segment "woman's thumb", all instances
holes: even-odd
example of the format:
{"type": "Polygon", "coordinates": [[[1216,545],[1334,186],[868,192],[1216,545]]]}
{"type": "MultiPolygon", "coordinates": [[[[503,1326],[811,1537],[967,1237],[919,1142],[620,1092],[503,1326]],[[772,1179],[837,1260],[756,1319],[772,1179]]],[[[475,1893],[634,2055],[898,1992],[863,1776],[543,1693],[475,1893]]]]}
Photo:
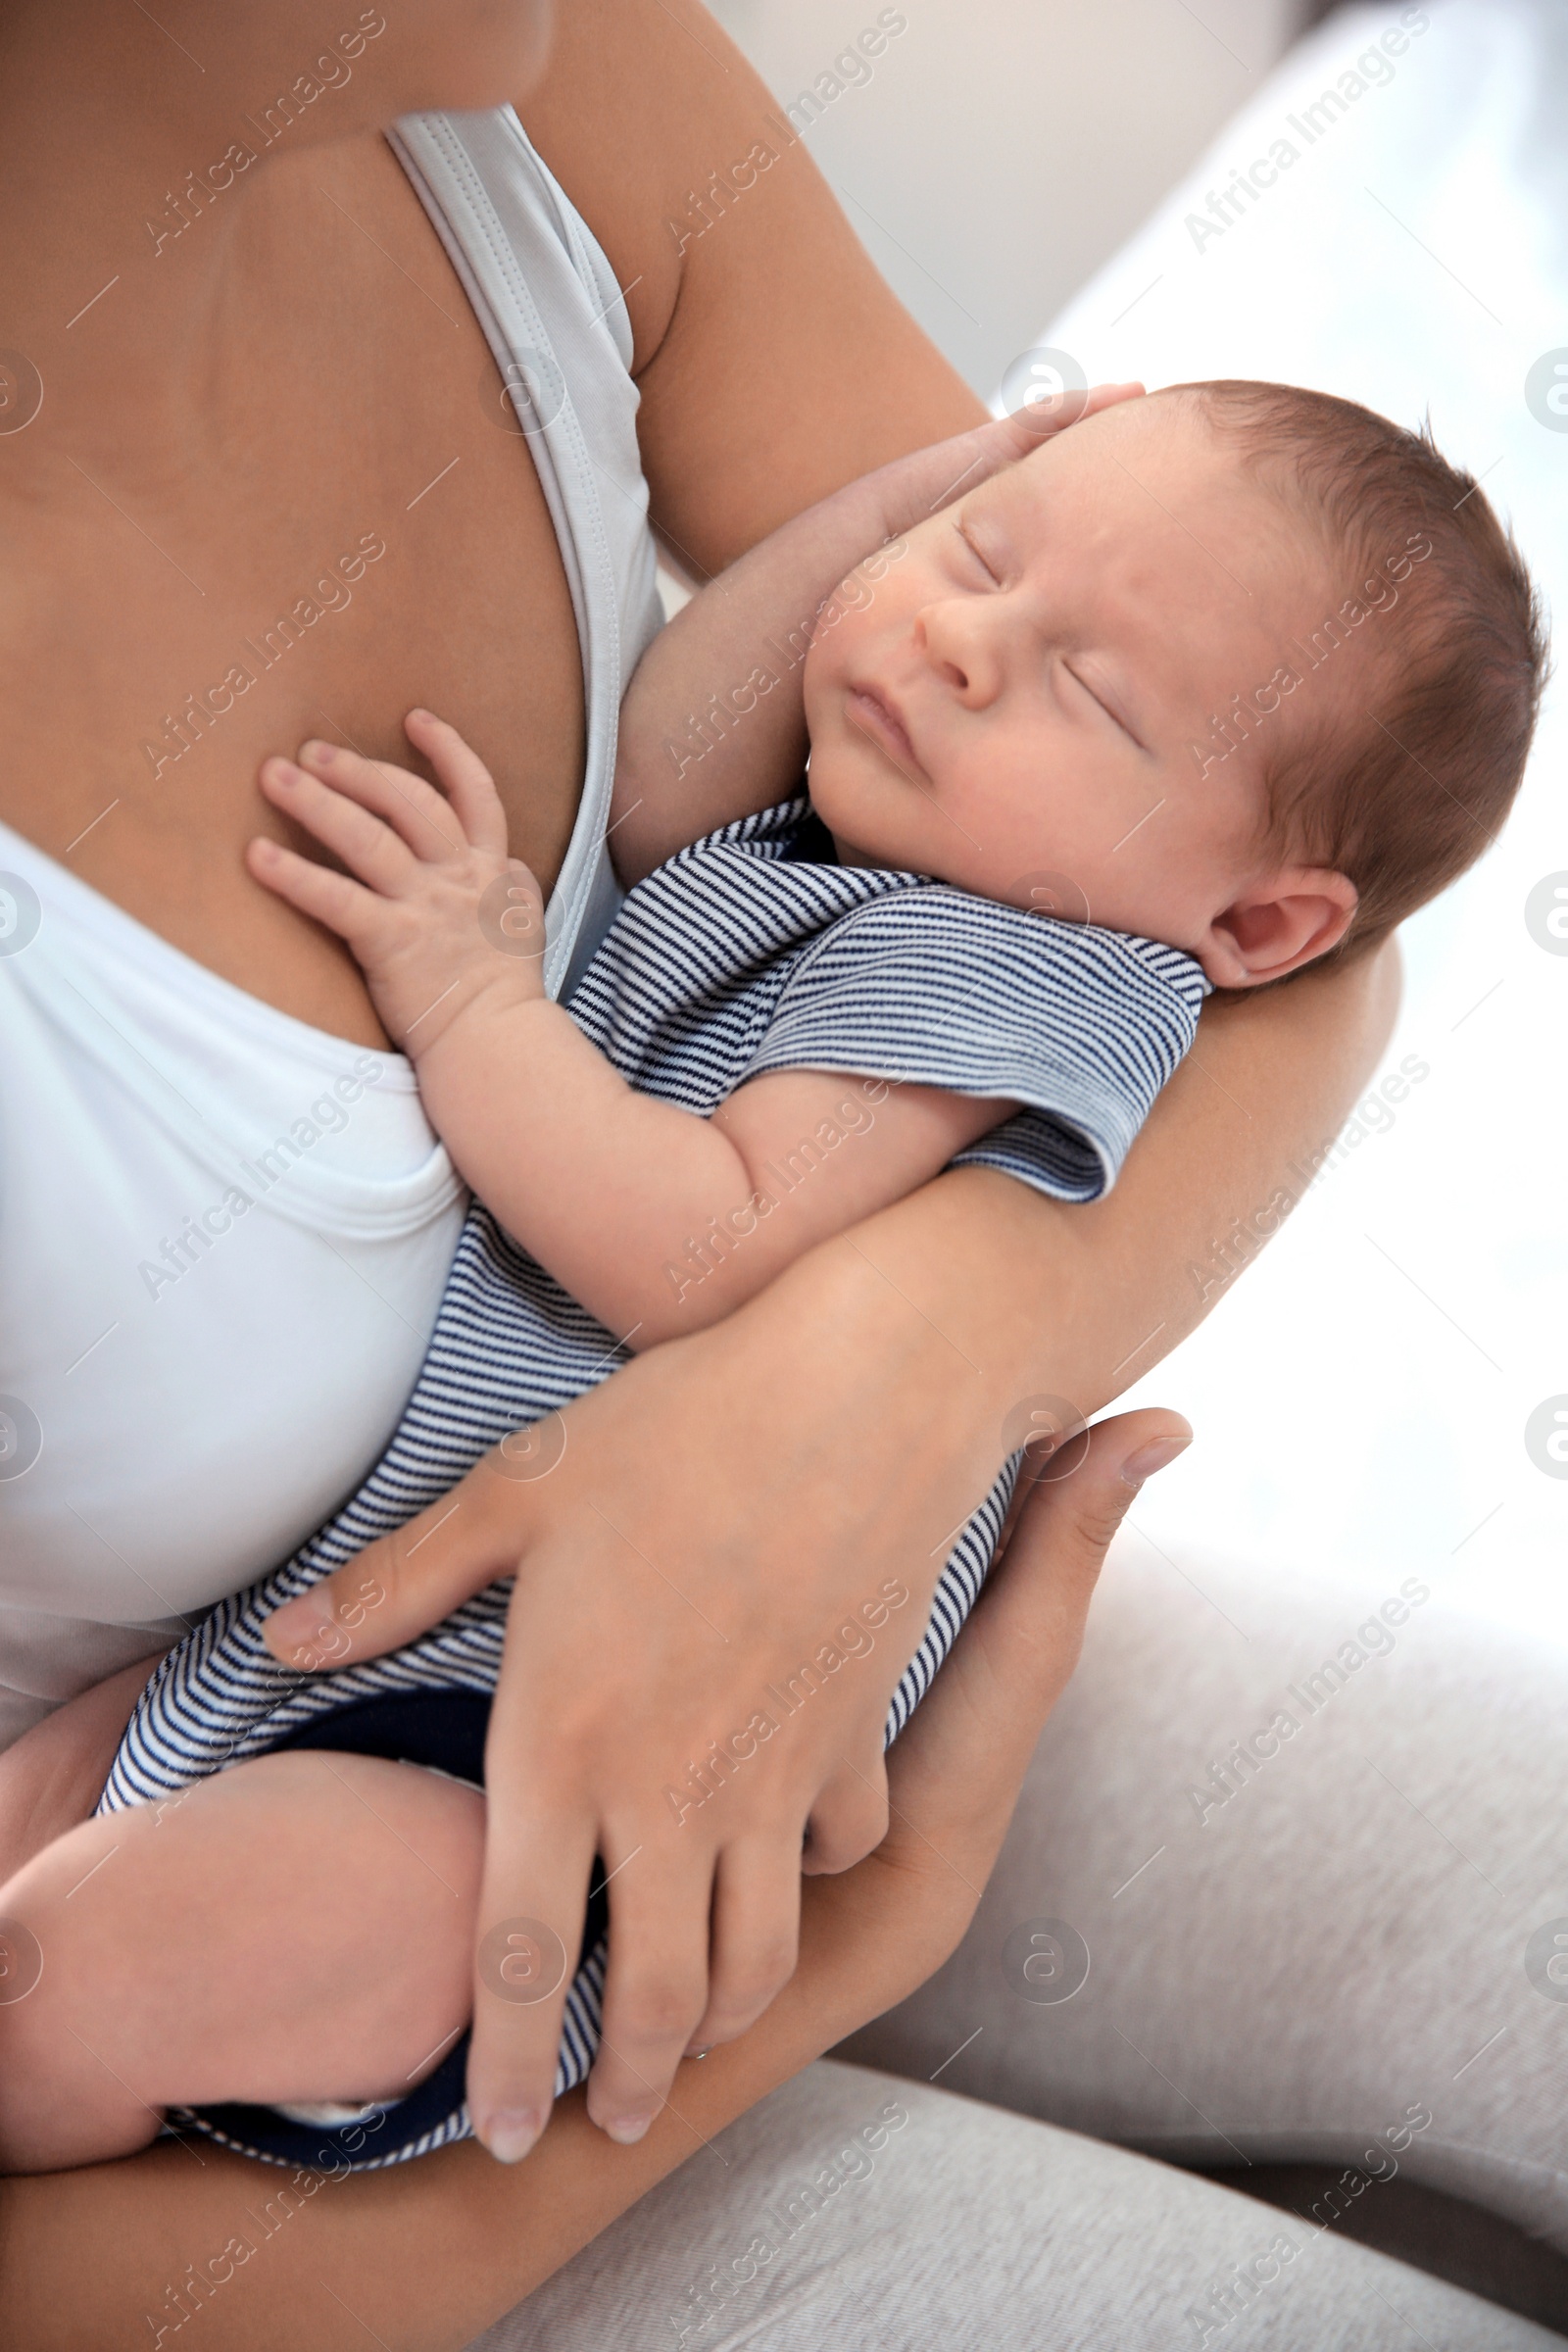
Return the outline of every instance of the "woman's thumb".
{"type": "Polygon", "coordinates": [[[1006,1548],[1003,1574],[993,1578],[995,1610],[1038,1630],[1043,1603],[1047,1605],[1055,1638],[1080,1632],[1105,1554],[1141,1486],[1176,1457],[1193,1440],[1191,1424],[1169,1409],[1151,1406],[1097,1423],[1061,1448],[1032,1476],[1027,1454],[1020,1478],[1029,1484],[1006,1548]]]}
{"type": "Polygon", "coordinates": [[[1088,1451],[1079,1471],[1054,1481],[1050,1464],[1035,1485],[1057,1488],[1061,1492],[1066,1519],[1087,1558],[1093,1555],[1097,1569],[1142,1485],[1171,1462],[1192,1443],[1194,1431],[1184,1417],[1167,1408],[1152,1407],[1120,1415],[1093,1426],[1088,1433],[1088,1451]]]}

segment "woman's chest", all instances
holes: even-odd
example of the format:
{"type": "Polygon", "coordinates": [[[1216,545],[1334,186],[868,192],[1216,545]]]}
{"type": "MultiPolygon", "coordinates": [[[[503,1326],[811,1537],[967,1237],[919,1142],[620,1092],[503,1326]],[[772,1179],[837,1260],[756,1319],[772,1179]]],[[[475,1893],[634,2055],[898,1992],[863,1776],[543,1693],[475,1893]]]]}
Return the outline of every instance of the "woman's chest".
{"type": "Polygon", "coordinates": [[[526,439],[455,273],[395,160],[376,142],[362,153],[321,160],[284,188],[243,251],[245,305],[227,314],[211,405],[180,447],[148,385],[149,439],[77,450],[33,428],[42,496],[10,536],[0,607],[0,662],[10,752],[0,771],[0,816],[186,953],[266,1001],[337,1034],[375,1040],[379,1028],[346,952],[249,881],[240,858],[252,833],[280,828],[254,787],[259,760],[315,733],[410,765],[401,717],[416,702],[457,722],[491,765],[511,819],[513,848],[550,882],[568,839],[584,766],[583,694],[577,628],[549,510],[526,439]]]}

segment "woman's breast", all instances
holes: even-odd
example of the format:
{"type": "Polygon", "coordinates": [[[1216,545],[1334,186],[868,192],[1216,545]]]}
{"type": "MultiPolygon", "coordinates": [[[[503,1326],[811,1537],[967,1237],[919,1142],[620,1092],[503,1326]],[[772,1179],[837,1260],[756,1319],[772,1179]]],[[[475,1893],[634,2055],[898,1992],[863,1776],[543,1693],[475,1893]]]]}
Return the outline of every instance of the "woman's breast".
{"type": "Polygon", "coordinates": [[[167,1634],[290,1552],[357,1483],[383,1448],[416,1377],[464,1214],[465,1196],[402,1059],[308,1029],[204,972],[19,840],[0,831],[0,867],[15,906],[0,961],[0,1744],[55,1701],[153,1646],[147,1628],[167,1634]]]}
{"type": "Polygon", "coordinates": [[[384,1042],[359,968],[343,944],[255,884],[244,867],[245,843],[266,831],[321,856],[264,801],[255,781],[262,760],[317,734],[417,770],[401,722],[416,702],[457,724],[495,775],[514,850],[552,887],[572,831],[585,772],[584,682],[577,617],[545,488],[478,322],[403,171],[379,137],[269,164],[269,184],[246,195],[258,218],[235,259],[244,285],[209,402],[187,451],[155,466],[128,426],[80,467],[71,425],[45,404],[0,492],[6,569],[27,592],[0,599],[0,698],[8,715],[0,816],[209,969],[304,1021],[340,1036],[384,1042]],[[346,209],[399,265],[370,267],[375,247],[343,227],[346,209]]]}

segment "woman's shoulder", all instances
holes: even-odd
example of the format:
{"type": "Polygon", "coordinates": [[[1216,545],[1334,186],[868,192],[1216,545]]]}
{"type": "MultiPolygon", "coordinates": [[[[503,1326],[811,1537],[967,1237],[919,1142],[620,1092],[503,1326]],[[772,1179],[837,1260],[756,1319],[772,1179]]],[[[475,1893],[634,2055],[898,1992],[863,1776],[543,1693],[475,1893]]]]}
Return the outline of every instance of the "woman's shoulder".
{"type": "Polygon", "coordinates": [[[656,518],[701,573],[715,572],[783,521],[851,479],[900,455],[983,420],[983,408],[884,283],[812,164],[800,128],[710,16],[676,0],[577,0],[559,14],[550,69],[517,110],[528,136],[602,246],[625,294],[642,404],[640,425],[656,518]]]}

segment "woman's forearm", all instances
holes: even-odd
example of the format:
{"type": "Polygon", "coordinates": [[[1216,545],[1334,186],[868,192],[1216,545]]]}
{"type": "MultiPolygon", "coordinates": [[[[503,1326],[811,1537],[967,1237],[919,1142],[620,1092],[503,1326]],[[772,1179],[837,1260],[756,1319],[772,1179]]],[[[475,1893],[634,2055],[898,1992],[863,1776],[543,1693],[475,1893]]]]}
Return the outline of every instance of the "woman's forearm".
{"type": "Polygon", "coordinates": [[[82,2346],[171,2342],[186,2318],[203,2315],[202,2339],[228,2352],[348,2352],[369,2336],[407,2352],[458,2352],[688,2157],[711,2163],[710,2142],[726,2125],[847,2034],[906,1995],[955,1948],[990,1870],[1041,1724],[1073,1667],[1089,1595],[1108,1536],[1132,1493],[1117,1469],[1169,1415],[1146,1414],[1107,1428],[1072,1486],[1042,1489],[930,1697],[892,1757],[892,1831],[856,1869],[806,1883],[797,1972],[750,2033],[680,2068],[668,2102],[638,2145],[617,2147],[589,2124],[580,2092],[560,2104],[544,2136],[524,2165],[499,2166],[471,2141],[388,2171],[334,2178],[259,2166],[207,2143],[163,2143],[134,2159],[62,2174],[0,2181],[0,2278],[17,2352],[79,2352],[82,2346]]]}
{"type": "Polygon", "coordinates": [[[1113,1192],[1093,1206],[1056,1202],[987,1169],[955,1170],[815,1253],[837,1256],[845,1322],[862,1323],[867,1343],[904,1367],[914,1417],[920,1386],[941,1395],[942,1431],[957,1449],[969,1432],[985,1478],[1001,1456],[1000,1428],[1014,1405],[1033,1393],[1061,1396],[1090,1416],[1142,1376],[1205,1317],[1223,1285],[1202,1275],[1241,1222],[1258,1248],[1305,1188],[1301,1167],[1339,1131],[1391,1036],[1399,999],[1398,950],[1392,945],[1358,965],[1303,976],[1261,997],[1213,999],[1203,1011],[1195,1048],[1157,1102],[1113,1192]]]}
{"type": "Polygon", "coordinates": [[[203,2338],[231,2352],[345,2352],[376,2338],[407,2352],[458,2352],[725,2125],[856,2024],[827,2003],[816,2017],[793,1988],[745,2042],[682,2069],[670,2106],[636,2148],[618,2148],[588,2123],[581,2092],[560,2102],[545,2137],[524,2166],[501,2167],[472,2140],[399,2168],[333,2178],[260,2166],[204,2142],[161,2144],[130,2161],[0,2182],[0,2261],[11,2342],[22,2352],[80,2352],[83,2346],[172,2343],[182,2318],[204,2312],[203,2338]]]}
{"type": "Polygon", "coordinates": [[[6,2340],[21,2352],[82,2352],[82,2346],[173,2345],[182,2317],[203,2312],[202,2339],[228,2352],[351,2352],[372,2339],[408,2352],[457,2352],[756,2101],[911,1988],[910,1946],[928,1938],[927,1973],[960,1932],[969,1907],[958,1881],[932,1886],[916,1926],[886,1871],[863,1864],[857,1880],[817,1880],[806,1889],[800,1967],[790,1984],[747,2036],[680,2069],[670,2102],[639,2145],[619,2148],[589,2124],[581,2092],[560,2102],[544,2138],[524,2165],[499,2166],[472,2140],[382,2173],[298,2175],[236,2157],[207,2141],[164,2142],[132,2159],[65,2173],[0,2180],[0,2285],[7,2313],[6,2340]],[[882,1895],[892,1907],[882,1933],[877,1914],[882,1895]]]}

